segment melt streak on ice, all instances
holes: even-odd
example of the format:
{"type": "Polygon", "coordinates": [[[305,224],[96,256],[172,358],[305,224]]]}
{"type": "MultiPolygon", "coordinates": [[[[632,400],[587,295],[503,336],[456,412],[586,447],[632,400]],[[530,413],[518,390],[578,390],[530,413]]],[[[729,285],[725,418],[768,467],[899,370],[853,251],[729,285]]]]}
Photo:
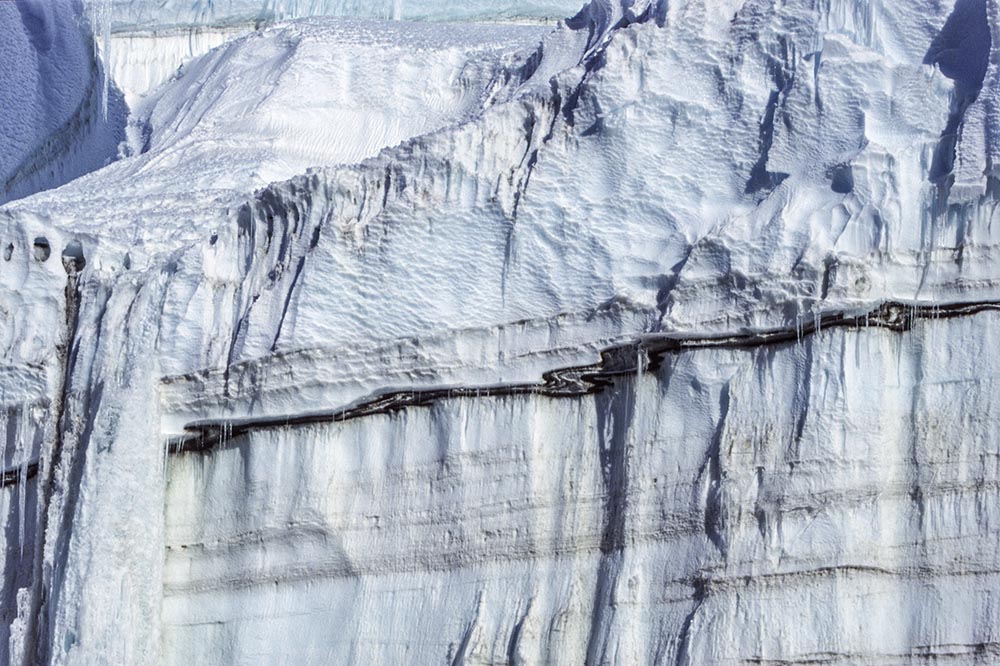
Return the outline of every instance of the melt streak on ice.
{"type": "Polygon", "coordinates": [[[0,442],[0,664],[797,664],[988,663],[1000,659],[1000,386],[994,327],[1000,325],[998,0],[594,0],[580,9],[564,2],[224,2],[21,0],[0,3],[0,442]]]}

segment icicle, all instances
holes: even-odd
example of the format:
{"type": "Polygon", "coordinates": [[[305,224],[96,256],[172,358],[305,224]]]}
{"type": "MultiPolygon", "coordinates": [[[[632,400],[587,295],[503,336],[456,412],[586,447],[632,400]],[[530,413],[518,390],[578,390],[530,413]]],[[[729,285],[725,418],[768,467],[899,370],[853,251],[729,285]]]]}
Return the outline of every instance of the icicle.
{"type": "MultiPolygon", "coordinates": [[[[9,438],[8,434],[9,418],[9,413],[5,408],[0,414],[0,434],[3,438],[3,454],[0,460],[0,465],[5,473],[13,467],[13,459],[11,455],[9,463],[8,450],[7,451],[9,438]]],[[[5,516],[10,516],[9,504],[12,493],[3,492],[3,511],[5,516]]],[[[5,525],[5,531],[9,525],[5,525]]],[[[10,544],[6,544],[9,549],[10,544]]]]}
{"type": "Polygon", "coordinates": [[[8,428],[8,412],[6,409],[0,412],[0,434],[3,438],[3,449],[2,458],[0,458],[0,467],[2,467],[3,471],[7,471],[11,465],[8,454],[7,445],[9,439],[7,430],[8,428]]]}
{"type": "Polygon", "coordinates": [[[396,21],[402,20],[403,10],[403,0],[393,0],[392,19],[396,21]]]}
{"type": "Polygon", "coordinates": [[[28,462],[31,453],[30,440],[30,426],[25,412],[18,416],[17,436],[18,440],[16,447],[17,453],[20,457],[18,473],[18,535],[20,556],[23,557],[24,539],[25,506],[26,502],[27,472],[28,462]]]}
{"type": "Polygon", "coordinates": [[[101,112],[103,121],[108,119],[108,102],[110,87],[111,65],[111,37],[112,23],[111,0],[87,0],[87,13],[94,36],[94,57],[101,71],[101,112]]]}
{"type": "MultiPolygon", "coordinates": [[[[636,370],[635,383],[633,389],[633,414],[640,414],[639,403],[640,405],[640,384],[645,367],[644,354],[641,344],[637,344],[636,349],[637,358],[636,359],[636,370]]],[[[634,440],[635,434],[632,428],[627,431],[632,435],[634,440]]]]}

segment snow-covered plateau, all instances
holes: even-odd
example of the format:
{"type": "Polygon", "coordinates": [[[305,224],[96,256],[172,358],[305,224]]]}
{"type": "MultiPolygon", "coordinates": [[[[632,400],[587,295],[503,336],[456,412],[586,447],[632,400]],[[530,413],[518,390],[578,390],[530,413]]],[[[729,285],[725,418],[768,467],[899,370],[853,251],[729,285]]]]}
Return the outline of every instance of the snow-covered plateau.
{"type": "Polygon", "coordinates": [[[1000,349],[1000,223],[1000,0],[680,0],[504,1],[0,0],[0,431],[0,664],[170,664],[1000,664],[1000,349]]]}

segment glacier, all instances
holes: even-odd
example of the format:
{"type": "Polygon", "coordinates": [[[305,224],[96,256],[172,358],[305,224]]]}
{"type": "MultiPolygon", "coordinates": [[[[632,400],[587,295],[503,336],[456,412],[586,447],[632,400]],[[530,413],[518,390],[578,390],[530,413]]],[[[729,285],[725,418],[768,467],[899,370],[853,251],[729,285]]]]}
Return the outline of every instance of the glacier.
{"type": "Polygon", "coordinates": [[[4,186],[0,208],[0,397],[3,434],[0,662],[13,664],[556,663],[792,664],[991,663],[1000,659],[997,541],[1000,515],[1000,417],[991,326],[1000,318],[997,253],[998,0],[786,0],[594,0],[581,8],[557,3],[300,3],[40,2],[0,3],[4,43],[0,113],[4,186]]]}

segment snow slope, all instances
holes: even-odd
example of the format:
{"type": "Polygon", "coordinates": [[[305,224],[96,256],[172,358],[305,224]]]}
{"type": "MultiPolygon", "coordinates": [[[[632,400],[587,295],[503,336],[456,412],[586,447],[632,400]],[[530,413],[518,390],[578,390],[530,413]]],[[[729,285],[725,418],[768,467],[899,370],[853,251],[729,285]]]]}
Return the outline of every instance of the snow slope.
{"type": "Polygon", "coordinates": [[[997,405],[990,331],[1000,305],[994,232],[998,7],[995,0],[917,3],[694,0],[671,3],[597,1],[554,29],[419,25],[318,18],[269,27],[209,53],[140,103],[130,130],[131,155],[76,182],[0,207],[3,309],[31,308],[32,317],[0,319],[11,476],[5,487],[4,621],[10,660],[26,663],[769,663],[988,662],[996,657],[997,405]]]}
{"type": "Polygon", "coordinates": [[[322,16],[333,16],[347,18],[461,22],[486,21],[497,23],[550,24],[578,12],[582,0],[565,0],[550,2],[519,2],[495,0],[456,3],[448,2],[385,0],[378,2],[358,2],[351,0],[248,2],[244,0],[183,2],[138,0],[111,0],[102,12],[107,33],[104,57],[131,106],[135,106],[139,99],[172,76],[181,65],[232,39],[275,21],[322,16]]]}

